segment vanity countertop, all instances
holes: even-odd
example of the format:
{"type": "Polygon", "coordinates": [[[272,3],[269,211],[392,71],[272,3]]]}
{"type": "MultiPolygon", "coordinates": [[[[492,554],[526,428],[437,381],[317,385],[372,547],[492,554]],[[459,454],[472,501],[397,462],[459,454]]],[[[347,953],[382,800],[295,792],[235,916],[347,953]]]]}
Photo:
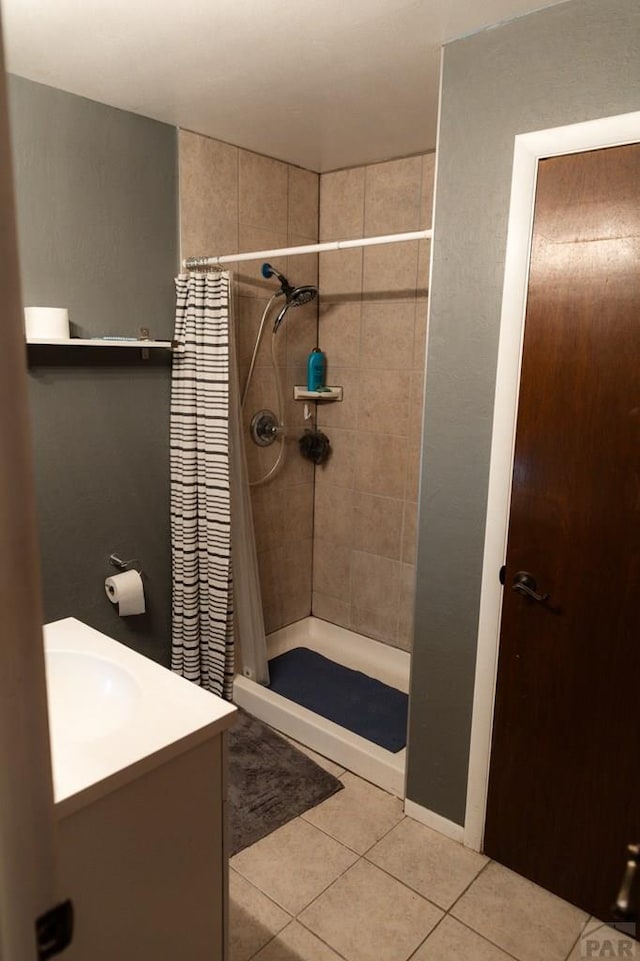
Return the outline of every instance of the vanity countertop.
{"type": "Polygon", "coordinates": [[[76,619],[70,617],[45,625],[44,632],[54,793],[58,816],[63,817],[105,795],[153,768],[219,734],[233,724],[236,707],[76,619]]]}

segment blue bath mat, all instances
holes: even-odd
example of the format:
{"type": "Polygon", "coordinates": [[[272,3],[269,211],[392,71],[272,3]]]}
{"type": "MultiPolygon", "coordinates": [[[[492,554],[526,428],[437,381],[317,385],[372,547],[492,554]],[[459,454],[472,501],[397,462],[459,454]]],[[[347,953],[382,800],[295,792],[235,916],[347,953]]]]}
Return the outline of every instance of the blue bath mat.
{"type": "Polygon", "coordinates": [[[339,664],[307,648],[299,647],[269,660],[270,689],[279,694],[393,753],[400,751],[406,744],[408,696],[402,692],[362,673],[339,664]]]}

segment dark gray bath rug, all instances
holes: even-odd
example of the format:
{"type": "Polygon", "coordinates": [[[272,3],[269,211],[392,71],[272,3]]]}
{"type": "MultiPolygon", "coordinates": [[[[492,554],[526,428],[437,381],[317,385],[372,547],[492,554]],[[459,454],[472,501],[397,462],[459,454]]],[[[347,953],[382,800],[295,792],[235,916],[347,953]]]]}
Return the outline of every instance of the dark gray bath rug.
{"type": "Polygon", "coordinates": [[[236,722],[229,733],[229,796],[228,800],[230,847],[230,855],[236,854],[289,821],[342,789],[342,783],[260,721],[239,709],[236,722]]]}

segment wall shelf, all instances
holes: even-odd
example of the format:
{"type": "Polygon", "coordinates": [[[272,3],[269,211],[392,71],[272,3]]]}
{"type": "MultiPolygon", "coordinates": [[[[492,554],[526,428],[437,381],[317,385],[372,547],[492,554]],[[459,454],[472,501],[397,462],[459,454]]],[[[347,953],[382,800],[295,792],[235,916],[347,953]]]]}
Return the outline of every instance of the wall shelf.
{"type": "Polygon", "coordinates": [[[135,339],[137,340],[116,340],[97,338],[83,338],[51,339],[30,338],[25,341],[30,346],[90,347],[109,348],[131,348],[180,350],[182,345],[174,341],[135,339]]]}
{"type": "Polygon", "coordinates": [[[294,386],[294,400],[303,401],[318,401],[322,402],[333,401],[343,401],[343,386],[335,386],[327,387],[321,391],[310,391],[304,386],[294,386]]]}

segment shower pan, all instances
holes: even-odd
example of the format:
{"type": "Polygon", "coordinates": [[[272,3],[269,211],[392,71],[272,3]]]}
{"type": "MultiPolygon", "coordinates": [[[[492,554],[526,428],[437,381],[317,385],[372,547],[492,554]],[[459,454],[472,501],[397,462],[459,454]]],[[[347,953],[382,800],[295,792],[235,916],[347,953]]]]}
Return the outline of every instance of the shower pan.
{"type": "MultiPolygon", "coordinates": [[[[397,796],[404,797],[405,783],[406,748],[392,752],[277,693],[241,675],[236,675],[234,682],[234,702],[277,730],[397,796]]],[[[296,648],[304,648],[318,653],[336,663],[368,675],[407,695],[409,688],[410,655],[406,652],[350,631],[314,616],[309,616],[267,636],[267,658],[271,660],[296,648]]]]}

